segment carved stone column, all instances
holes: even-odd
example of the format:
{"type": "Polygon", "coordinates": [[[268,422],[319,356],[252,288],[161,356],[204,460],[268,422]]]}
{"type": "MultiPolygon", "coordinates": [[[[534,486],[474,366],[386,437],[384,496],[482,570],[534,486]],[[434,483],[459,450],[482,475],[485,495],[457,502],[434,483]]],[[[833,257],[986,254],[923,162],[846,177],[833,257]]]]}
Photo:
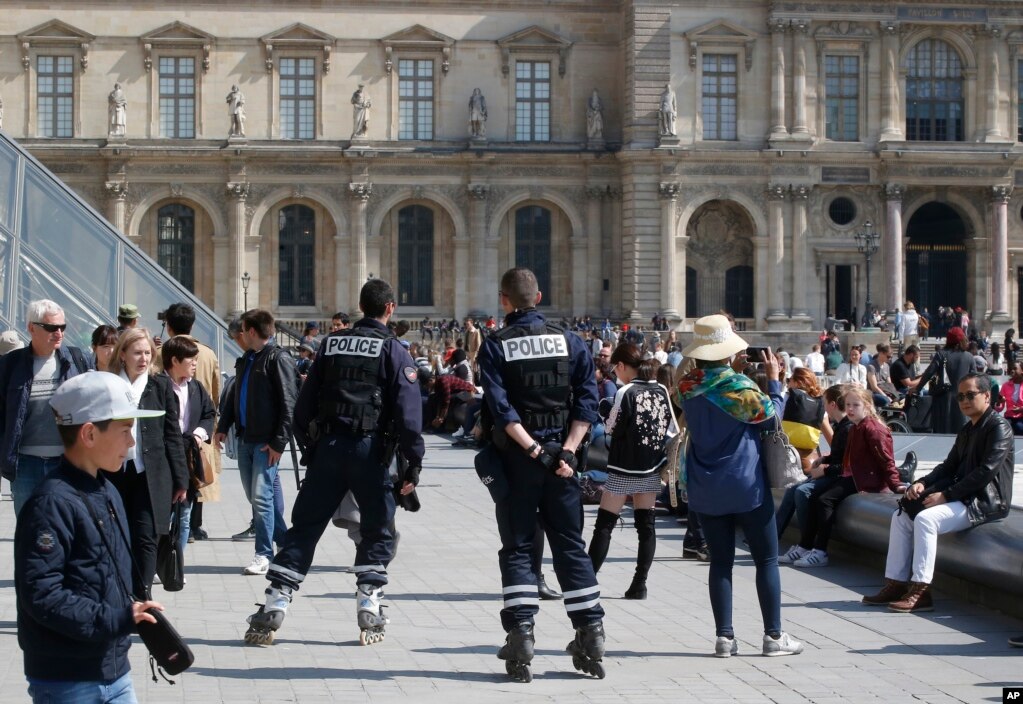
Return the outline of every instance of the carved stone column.
{"type": "Polygon", "coordinates": [[[886,219],[882,245],[882,252],[884,260],[884,274],[885,280],[884,303],[890,318],[894,319],[895,312],[901,309],[903,303],[904,279],[902,211],[902,201],[905,194],[905,185],[889,183],[883,186],[883,193],[886,204],[886,219]]]}
{"type": "Polygon", "coordinates": [[[899,123],[899,108],[900,104],[899,89],[899,23],[884,21],[881,24],[881,43],[882,47],[881,60],[881,128],[880,141],[900,141],[904,139],[903,132],[899,123]]]}
{"type": "Polygon", "coordinates": [[[792,301],[791,308],[791,315],[800,325],[810,329],[812,319],[809,313],[809,304],[807,292],[807,282],[811,272],[808,263],[808,200],[812,190],[812,186],[798,185],[791,188],[791,196],[793,203],[792,217],[791,258],[792,301]]]}
{"type": "Polygon", "coordinates": [[[126,218],[126,200],[128,192],[128,183],[125,181],[111,181],[105,183],[105,187],[109,195],[108,202],[108,218],[111,224],[119,231],[125,234],[126,218]]]}
{"type": "Polygon", "coordinates": [[[986,43],[987,67],[986,111],[984,141],[1006,141],[999,127],[999,106],[1000,102],[999,81],[1000,64],[999,59],[999,40],[1002,34],[1002,28],[997,25],[989,25],[984,28],[983,33],[987,38],[986,43]]]}
{"type": "Polygon", "coordinates": [[[793,138],[806,139],[810,137],[807,121],[807,98],[806,91],[807,65],[807,36],[809,21],[805,20],[794,20],[791,26],[793,37],[793,125],[791,130],[793,138]]]}
{"type": "Polygon", "coordinates": [[[768,284],[768,303],[767,320],[769,328],[781,321],[787,320],[784,304],[784,292],[786,280],[785,271],[785,219],[784,215],[785,203],[789,190],[787,186],[779,184],[770,184],[767,189],[768,207],[768,251],[767,262],[768,284]]]}
{"type": "MultiPolygon", "coordinates": [[[[246,270],[245,261],[245,232],[247,224],[246,207],[246,202],[249,191],[249,182],[229,182],[226,186],[231,203],[229,210],[229,261],[228,274],[229,280],[228,289],[229,293],[228,300],[231,313],[244,312],[244,294],[241,279],[246,270]]],[[[259,277],[255,275],[254,279],[258,281],[259,277]]]]}
{"type": "Polygon", "coordinates": [[[1008,204],[1013,190],[1012,186],[1000,185],[991,188],[992,219],[991,223],[990,240],[992,291],[990,319],[993,327],[999,327],[999,333],[1012,325],[1012,317],[1009,312],[1008,267],[1008,204]]]}
{"type": "Polygon", "coordinates": [[[771,36],[772,71],[771,88],[771,106],[769,139],[784,139],[789,135],[786,126],[785,101],[785,40],[788,24],[787,20],[769,19],[768,25],[771,36]]]}
{"type": "Polygon", "coordinates": [[[368,201],[372,193],[372,183],[349,183],[351,235],[351,251],[348,266],[350,277],[350,296],[352,305],[357,307],[361,290],[368,277],[366,249],[367,227],[366,217],[368,201]]]}
{"type": "Polygon", "coordinates": [[[602,186],[587,186],[586,190],[587,202],[587,228],[586,239],[587,245],[586,288],[585,305],[586,313],[592,316],[597,316],[602,307],[601,302],[601,296],[603,277],[602,256],[603,248],[602,205],[607,195],[607,188],[602,186]]]}
{"type": "Polygon", "coordinates": [[[677,306],[678,283],[675,238],[675,208],[680,188],[679,183],[661,183],[659,187],[659,194],[661,201],[661,295],[660,315],[675,320],[681,318],[677,306]]]}
{"type": "MultiPolygon", "coordinates": [[[[467,189],[469,196],[470,221],[468,267],[468,293],[467,310],[483,312],[490,309],[485,305],[488,298],[486,291],[487,254],[486,249],[486,215],[487,203],[490,187],[485,184],[470,184],[467,189]]],[[[461,274],[456,271],[456,276],[461,274]]]]}

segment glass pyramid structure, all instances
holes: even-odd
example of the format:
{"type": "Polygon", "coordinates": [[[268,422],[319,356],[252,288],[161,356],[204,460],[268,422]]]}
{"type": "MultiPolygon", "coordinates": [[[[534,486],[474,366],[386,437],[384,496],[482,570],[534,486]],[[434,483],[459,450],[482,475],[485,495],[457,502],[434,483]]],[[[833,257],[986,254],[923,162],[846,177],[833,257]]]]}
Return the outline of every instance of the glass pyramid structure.
{"type": "Polygon", "coordinates": [[[137,247],[7,135],[0,133],[0,329],[14,329],[27,341],[25,313],[29,301],[42,298],[52,299],[64,308],[67,325],[66,343],[88,350],[92,331],[100,324],[115,324],[118,305],[131,302],[138,306],[143,322],[154,334],[159,334],[157,314],[173,302],[188,302],[197,312],[192,335],[216,351],[223,369],[232,370],[234,357],[241,352],[227,335],[225,322],[137,247]]]}

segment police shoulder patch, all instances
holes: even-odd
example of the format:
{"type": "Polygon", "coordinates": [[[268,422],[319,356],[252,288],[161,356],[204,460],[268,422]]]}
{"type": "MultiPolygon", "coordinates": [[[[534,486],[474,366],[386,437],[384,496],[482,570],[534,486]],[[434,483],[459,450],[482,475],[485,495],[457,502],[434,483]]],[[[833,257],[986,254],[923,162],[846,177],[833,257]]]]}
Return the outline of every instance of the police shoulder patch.
{"type": "Polygon", "coordinates": [[[411,383],[415,383],[418,378],[418,372],[416,368],[412,367],[406,367],[403,369],[403,373],[406,379],[411,383]]]}
{"type": "Polygon", "coordinates": [[[40,552],[47,553],[52,551],[56,543],[54,536],[49,530],[42,530],[37,534],[36,545],[40,552]]]}

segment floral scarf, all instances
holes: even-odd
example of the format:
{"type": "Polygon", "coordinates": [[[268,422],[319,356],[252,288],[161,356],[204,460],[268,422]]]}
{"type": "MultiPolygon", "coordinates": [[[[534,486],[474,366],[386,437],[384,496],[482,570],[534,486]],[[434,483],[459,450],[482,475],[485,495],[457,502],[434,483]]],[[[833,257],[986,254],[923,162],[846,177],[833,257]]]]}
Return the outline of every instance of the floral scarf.
{"type": "Polygon", "coordinates": [[[678,385],[678,394],[683,401],[692,399],[702,395],[723,411],[736,420],[745,423],[757,423],[775,415],[774,405],[770,398],[761,391],[754,381],[745,375],[737,373],[728,366],[705,369],[694,369],[683,377],[678,385]]]}

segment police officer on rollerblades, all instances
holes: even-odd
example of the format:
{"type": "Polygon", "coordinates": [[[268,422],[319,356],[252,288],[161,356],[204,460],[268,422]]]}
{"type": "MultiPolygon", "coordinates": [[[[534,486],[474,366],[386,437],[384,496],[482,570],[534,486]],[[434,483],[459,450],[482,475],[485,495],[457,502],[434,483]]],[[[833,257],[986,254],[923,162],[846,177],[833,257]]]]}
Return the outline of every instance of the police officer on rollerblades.
{"type": "Polygon", "coordinates": [[[382,641],[387,620],[380,604],[387,578],[387,567],[392,557],[395,500],[388,468],[396,450],[407,463],[402,480],[401,495],[410,495],[418,482],[425,447],[421,436],[422,406],[415,362],[386,325],[396,308],[393,288],[383,280],[371,279],[361,289],[359,306],[365,316],[351,328],[334,331],[322,341],[295,407],[295,433],[305,447],[309,468],[293,509],[292,524],[267,573],[266,603],[250,617],[246,643],[270,645],[289,605],[311,567],[315,547],[343,497],[350,489],[361,510],[360,529],[362,538],[356,550],[357,617],[362,645],[382,641]]]}
{"type": "Polygon", "coordinates": [[[499,553],[504,603],[500,618],[508,636],[497,657],[506,661],[506,670],[515,680],[530,681],[534,644],[533,623],[538,607],[538,588],[531,557],[538,510],[551,546],[555,571],[564,593],[565,605],[576,632],[567,648],[576,669],[603,678],[604,634],[598,584],[582,538],[580,486],[576,477],[578,451],[597,416],[598,397],[593,360],[581,338],[547,322],[536,309],[542,297],[533,271],[516,267],[502,275],[499,298],[506,315],[506,327],[486,338],[478,357],[486,403],[493,420],[492,440],[499,451],[508,487],[505,497],[497,500],[496,515],[502,546],[499,553]]]}

